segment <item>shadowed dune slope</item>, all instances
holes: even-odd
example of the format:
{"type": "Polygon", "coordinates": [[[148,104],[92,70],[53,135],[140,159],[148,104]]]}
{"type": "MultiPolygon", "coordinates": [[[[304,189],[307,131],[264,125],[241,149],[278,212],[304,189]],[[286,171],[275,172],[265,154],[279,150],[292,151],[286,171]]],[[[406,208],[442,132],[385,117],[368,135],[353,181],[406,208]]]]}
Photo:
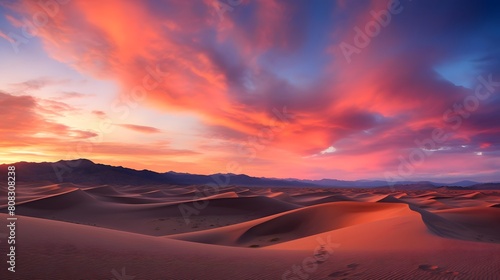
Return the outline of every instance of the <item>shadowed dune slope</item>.
{"type": "Polygon", "coordinates": [[[250,246],[255,245],[264,246],[287,241],[319,233],[363,223],[368,223],[376,221],[406,214],[410,211],[407,205],[402,204],[367,203],[359,202],[335,202],[302,208],[252,221],[222,228],[192,233],[168,236],[170,238],[196,242],[233,246],[250,246]]]}
{"type": "Polygon", "coordinates": [[[95,225],[101,227],[158,236],[175,233],[194,231],[217,226],[223,226],[242,222],[296,209],[300,206],[262,196],[246,197],[235,197],[233,193],[224,198],[204,198],[192,201],[176,202],[162,202],[161,200],[149,199],[133,195],[127,196],[123,194],[116,196],[109,195],[109,189],[105,191],[106,195],[87,192],[79,189],[73,190],[23,203],[18,205],[16,211],[21,215],[67,221],[75,223],[95,225]]]}

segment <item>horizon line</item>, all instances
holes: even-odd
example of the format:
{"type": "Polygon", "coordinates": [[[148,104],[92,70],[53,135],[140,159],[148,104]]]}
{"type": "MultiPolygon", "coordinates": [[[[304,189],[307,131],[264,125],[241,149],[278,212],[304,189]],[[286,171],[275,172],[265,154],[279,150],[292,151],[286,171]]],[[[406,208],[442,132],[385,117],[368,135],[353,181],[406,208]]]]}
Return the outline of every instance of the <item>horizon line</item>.
{"type": "MultiPolygon", "coordinates": [[[[331,180],[348,182],[371,181],[371,182],[380,181],[389,182],[384,179],[367,179],[367,178],[352,180],[332,178],[308,179],[306,178],[282,177],[274,177],[256,176],[244,173],[227,173],[219,172],[206,174],[198,173],[193,173],[178,171],[171,170],[165,171],[157,171],[149,169],[137,169],[121,165],[115,165],[98,162],[87,158],[78,158],[67,160],[61,159],[57,161],[42,161],[38,162],[32,161],[21,161],[12,163],[0,162],[0,165],[13,165],[21,163],[26,163],[43,164],[41,163],[54,164],[60,162],[67,162],[85,160],[83,161],[88,161],[94,164],[98,164],[113,167],[119,167],[137,171],[146,171],[153,172],[158,174],[162,174],[171,172],[179,174],[197,175],[206,176],[219,175],[217,174],[237,176],[241,175],[246,176],[254,178],[260,178],[276,180],[308,181],[314,181],[331,180]]],[[[449,180],[449,182],[440,181],[436,181],[429,179],[422,179],[418,180],[412,179],[405,179],[407,180],[395,181],[392,183],[423,183],[425,182],[439,184],[450,184],[464,182],[469,182],[479,184],[500,183],[500,181],[479,181],[467,179],[459,179],[449,180]]]]}

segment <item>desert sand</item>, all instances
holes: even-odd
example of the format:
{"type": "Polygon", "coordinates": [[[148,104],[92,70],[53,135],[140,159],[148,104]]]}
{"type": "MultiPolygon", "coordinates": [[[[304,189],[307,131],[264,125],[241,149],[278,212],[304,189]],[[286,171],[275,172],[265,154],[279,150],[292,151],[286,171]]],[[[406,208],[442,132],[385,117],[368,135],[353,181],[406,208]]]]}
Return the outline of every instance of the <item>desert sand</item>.
{"type": "MultiPolygon", "coordinates": [[[[1,279],[465,279],[500,279],[500,191],[455,190],[444,188],[428,190],[353,189],[279,188],[245,188],[234,186],[204,192],[202,186],[150,185],[146,186],[51,184],[38,183],[17,186],[17,262],[15,274],[3,272],[1,279]],[[183,215],[181,211],[188,211],[189,216],[183,215]]],[[[8,249],[2,238],[2,253],[8,249]]],[[[6,204],[0,206],[2,213],[6,213],[6,204]]],[[[1,214],[0,218],[6,220],[7,214],[1,214]]],[[[6,257],[3,253],[1,262],[5,263],[6,257]]]]}

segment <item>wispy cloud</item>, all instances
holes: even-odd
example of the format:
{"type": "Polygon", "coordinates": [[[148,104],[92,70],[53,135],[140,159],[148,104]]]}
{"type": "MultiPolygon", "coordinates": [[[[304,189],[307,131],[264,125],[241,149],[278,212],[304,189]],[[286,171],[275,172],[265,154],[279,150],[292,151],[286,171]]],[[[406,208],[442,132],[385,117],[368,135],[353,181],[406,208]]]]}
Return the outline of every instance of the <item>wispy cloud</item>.
{"type": "Polygon", "coordinates": [[[14,93],[28,93],[39,90],[45,87],[53,85],[59,85],[64,84],[68,82],[68,80],[52,79],[54,78],[44,77],[39,77],[39,78],[27,80],[23,82],[17,83],[11,83],[10,86],[10,91],[14,93]]]}
{"type": "Polygon", "coordinates": [[[117,124],[118,126],[126,128],[133,131],[142,133],[146,133],[150,134],[151,133],[160,133],[161,131],[160,129],[153,127],[140,125],[128,124],[117,124]]]}
{"type": "Polygon", "coordinates": [[[62,92],[59,97],[59,98],[66,99],[73,99],[80,98],[93,97],[96,95],[94,94],[88,94],[77,92],[62,92]]]}

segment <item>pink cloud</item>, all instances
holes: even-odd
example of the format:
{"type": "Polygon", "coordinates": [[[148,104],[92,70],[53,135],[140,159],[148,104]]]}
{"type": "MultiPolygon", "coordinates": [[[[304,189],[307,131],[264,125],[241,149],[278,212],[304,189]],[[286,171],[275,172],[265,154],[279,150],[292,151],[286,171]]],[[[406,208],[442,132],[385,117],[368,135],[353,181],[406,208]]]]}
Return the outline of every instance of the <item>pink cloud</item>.
{"type": "Polygon", "coordinates": [[[161,130],[157,128],[148,126],[137,125],[131,124],[117,124],[118,126],[126,128],[130,130],[142,133],[157,133],[161,132],[161,130]]]}

